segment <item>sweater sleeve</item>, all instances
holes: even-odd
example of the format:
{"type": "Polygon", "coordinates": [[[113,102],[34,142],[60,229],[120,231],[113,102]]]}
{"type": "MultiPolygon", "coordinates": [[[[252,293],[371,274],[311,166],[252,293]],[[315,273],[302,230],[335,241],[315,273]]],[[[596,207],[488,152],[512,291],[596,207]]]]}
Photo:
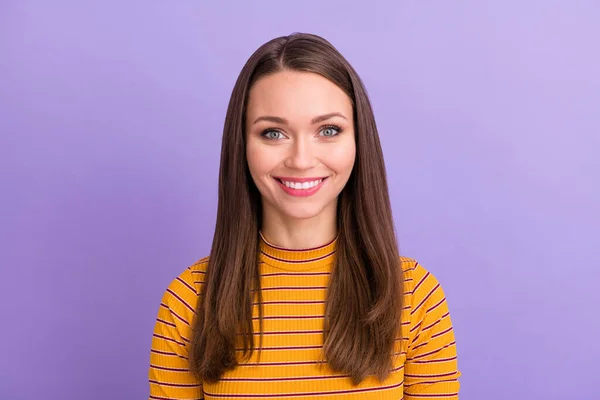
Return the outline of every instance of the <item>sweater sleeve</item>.
{"type": "Polygon", "coordinates": [[[417,263],[412,273],[412,296],[410,316],[410,339],[405,366],[405,400],[426,399],[458,399],[460,373],[457,364],[456,344],[449,310],[443,290],[436,278],[417,263]]]}
{"type": "Polygon", "coordinates": [[[179,399],[194,400],[203,398],[202,385],[189,370],[188,361],[188,352],[191,335],[191,325],[198,299],[197,290],[191,270],[187,269],[169,285],[163,296],[158,312],[153,334],[150,355],[149,379],[150,391],[149,399],[174,400],[179,399]]]}

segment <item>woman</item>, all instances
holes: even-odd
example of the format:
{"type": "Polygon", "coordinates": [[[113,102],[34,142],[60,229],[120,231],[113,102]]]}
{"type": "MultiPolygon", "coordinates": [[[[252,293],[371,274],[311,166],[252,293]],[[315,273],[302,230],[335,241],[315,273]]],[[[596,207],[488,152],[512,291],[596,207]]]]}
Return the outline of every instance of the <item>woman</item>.
{"type": "Polygon", "coordinates": [[[295,34],[274,39],[260,47],[249,59],[236,82],[227,111],[222,144],[217,221],[210,256],[197,261],[170,284],[161,303],[153,336],[149,374],[151,399],[242,399],[264,398],[377,399],[458,398],[459,383],[454,335],[444,294],[437,280],[413,259],[399,256],[387,187],[384,162],[373,114],[364,86],[354,70],[329,42],[315,35],[295,34]]]}

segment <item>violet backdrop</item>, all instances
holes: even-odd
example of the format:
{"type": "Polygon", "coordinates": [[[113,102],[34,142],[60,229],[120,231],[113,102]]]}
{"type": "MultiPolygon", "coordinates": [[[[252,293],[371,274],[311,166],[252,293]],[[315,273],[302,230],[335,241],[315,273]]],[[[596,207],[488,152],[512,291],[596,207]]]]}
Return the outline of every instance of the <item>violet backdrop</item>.
{"type": "Polygon", "coordinates": [[[600,4],[596,1],[235,1],[1,1],[0,6],[0,313],[0,399],[139,399],[148,396],[147,372],[151,334],[160,299],[168,283],[194,261],[208,254],[216,213],[218,163],[223,120],[230,92],[243,63],[260,44],[274,37],[298,31],[318,33],[332,42],[355,66],[370,93],[385,154],[392,202],[402,254],[415,258],[438,277],[446,291],[457,337],[463,400],[536,399],[600,399],[600,310],[600,46],[600,4]]]}

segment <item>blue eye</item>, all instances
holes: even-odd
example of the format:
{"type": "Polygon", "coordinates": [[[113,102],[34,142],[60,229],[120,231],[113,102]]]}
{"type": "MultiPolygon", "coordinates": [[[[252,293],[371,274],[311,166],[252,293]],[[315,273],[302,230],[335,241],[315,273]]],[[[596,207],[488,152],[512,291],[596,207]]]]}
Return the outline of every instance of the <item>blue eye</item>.
{"type": "Polygon", "coordinates": [[[331,125],[333,126],[325,126],[321,131],[322,135],[325,137],[333,137],[338,135],[341,131],[341,129],[339,127],[335,126],[331,125]]]}
{"type": "Polygon", "coordinates": [[[270,140],[277,140],[281,138],[277,135],[281,135],[281,132],[274,130],[267,130],[262,133],[262,136],[270,140]]]}

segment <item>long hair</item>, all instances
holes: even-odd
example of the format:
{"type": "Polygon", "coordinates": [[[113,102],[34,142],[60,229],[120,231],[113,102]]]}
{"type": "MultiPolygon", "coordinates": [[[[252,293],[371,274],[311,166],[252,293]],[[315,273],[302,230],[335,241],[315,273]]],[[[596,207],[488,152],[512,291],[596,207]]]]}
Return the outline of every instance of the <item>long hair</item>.
{"type": "Polygon", "coordinates": [[[190,350],[190,369],[198,378],[208,382],[217,382],[226,371],[235,368],[238,362],[235,347],[240,339],[243,346],[243,357],[249,358],[255,349],[252,315],[252,301],[258,301],[260,338],[259,353],[262,342],[263,316],[258,265],[259,245],[259,231],[261,224],[261,198],[249,172],[246,156],[245,129],[245,112],[250,88],[259,78],[284,70],[311,72],[325,77],[342,89],[352,101],[355,130],[356,157],[351,176],[338,198],[337,219],[338,236],[335,259],[327,293],[323,342],[324,355],[331,368],[349,375],[356,384],[369,375],[376,375],[381,381],[391,373],[394,342],[400,330],[400,316],[402,305],[402,277],[399,254],[390,204],[383,156],[372,108],[365,88],[357,73],[342,55],[327,40],[315,35],[297,33],[271,40],[255,51],[244,66],[234,86],[226,114],[222,142],[216,225],[202,293],[196,312],[190,350]]]}

